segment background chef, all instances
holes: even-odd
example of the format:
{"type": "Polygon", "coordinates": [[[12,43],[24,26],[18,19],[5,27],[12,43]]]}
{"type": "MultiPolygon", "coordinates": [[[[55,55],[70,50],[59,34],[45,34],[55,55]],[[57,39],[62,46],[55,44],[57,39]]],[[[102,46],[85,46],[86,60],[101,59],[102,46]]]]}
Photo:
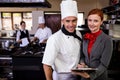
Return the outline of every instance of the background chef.
{"type": "Polygon", "coordinates": [[[49,28],[45,25],[45,21],[44,16],[40,16],[38,19],[38,22],[39,24],[37,32],[35,34],[34,39],[33,37],[32,42],[36,41],[38,38],[39,42],[40,43],[46,43],[47,39],[52,35],[52,32],[50,28],[49,28]]]}

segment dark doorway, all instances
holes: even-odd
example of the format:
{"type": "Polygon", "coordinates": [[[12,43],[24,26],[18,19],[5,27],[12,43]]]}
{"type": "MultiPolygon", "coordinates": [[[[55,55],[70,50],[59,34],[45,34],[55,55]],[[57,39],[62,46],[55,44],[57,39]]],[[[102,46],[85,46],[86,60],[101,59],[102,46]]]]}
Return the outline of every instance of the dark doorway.
{"type": "Polygon", "coordinates": [[[60,12],[45,12],[45,13],[44,17],[45,15],[46,24],[50,29],[51,27],[52,33],[53,33],[57,32],[61,27],[61,16],[60,12]]]}

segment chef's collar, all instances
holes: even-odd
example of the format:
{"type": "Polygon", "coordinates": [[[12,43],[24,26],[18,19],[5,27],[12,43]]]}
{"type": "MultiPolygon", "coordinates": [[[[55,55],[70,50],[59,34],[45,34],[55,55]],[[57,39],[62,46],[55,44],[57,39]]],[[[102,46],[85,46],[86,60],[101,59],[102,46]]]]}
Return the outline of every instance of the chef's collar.
{"type": "Polygon", "coordinates": [[[65,28],[63,24],[63,27],[61,29],[64,34],[69,36],[73,36],[73,37],[78,39],[78,40],[82,41],[82,39],[76,34],[76,30],[72,33],[68,32],[65,28]]]}

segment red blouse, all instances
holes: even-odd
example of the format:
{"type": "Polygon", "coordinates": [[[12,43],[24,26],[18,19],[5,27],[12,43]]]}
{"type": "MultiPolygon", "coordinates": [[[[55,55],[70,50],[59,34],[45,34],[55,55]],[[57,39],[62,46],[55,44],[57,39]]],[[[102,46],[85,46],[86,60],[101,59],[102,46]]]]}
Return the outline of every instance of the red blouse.
{"type": "Polygon", "coordinates": [[[102,31],[100,29],[98,32],[94,33],[87,33],[84,35],[84,39],[88,39],[89,40],[88,47],[88,56],[90,56],[90,53],[93,45],[96,40],[96,38],[100,35],[102,31]]]}

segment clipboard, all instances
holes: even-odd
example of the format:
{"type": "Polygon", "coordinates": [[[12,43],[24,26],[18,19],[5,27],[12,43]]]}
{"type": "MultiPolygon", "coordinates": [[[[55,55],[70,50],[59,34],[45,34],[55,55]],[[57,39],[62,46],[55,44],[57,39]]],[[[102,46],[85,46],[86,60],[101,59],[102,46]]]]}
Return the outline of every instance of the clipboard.
{"type": "Polygon", "coordinates": [[[26,38],[22,38],[24,39],[20,39],[22,40],[22,44],[20,44],[20,47],[24,47],[28,45],[29,43],[28,39],[26,38]]]}
{"type": "Polygon", "coordinates": [[[70,69],[74,72],[82,72],[83,71],[88,72],[92,72],[98,70],[97,68],[76,68],[74,69],[70,69]]]}

